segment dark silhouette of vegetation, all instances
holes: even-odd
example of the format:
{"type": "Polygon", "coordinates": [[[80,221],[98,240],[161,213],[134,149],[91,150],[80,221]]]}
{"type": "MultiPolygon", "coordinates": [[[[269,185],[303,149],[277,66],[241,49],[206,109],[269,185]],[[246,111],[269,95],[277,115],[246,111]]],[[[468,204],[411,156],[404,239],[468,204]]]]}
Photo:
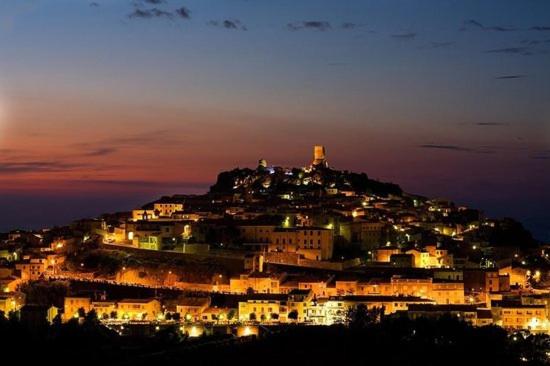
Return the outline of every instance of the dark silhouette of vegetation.
{"type": "Polygon", "coordinates": [[[384,314],[384,307],[368,309],[366,305],[360,304],[355,307],[350,307],[346,314],[346,323],[350,329],[356,330],[357,329],[363,329],[376,323],[381,321],[384,314]]]}
{"type": "Polygon", "coordinates": [[[21,292],[25,293],[27,303],[44,306],[54,306],[58,308],[62,308],[64,303],[64,299],[67,294],[69,286],[68,282],[60,281],[32,281],[21,286],[21,292]]]}
{"type": "Polygon", "coordinates": [[[90,312],[80,319],[72,319],[66,323],[61,323],[59,316],[52,324],[39,327],[21,323],[14,312],[8,318],[0,315],[0,337],[4,351],[17,356],[19,363],[24,364],[31,361],[37,355],[55,355],[55,365],[128,365],[179,364],[183,360],[190,363],[203,365],[246,364],[253,360],[261,360],[262,365],[368,365],[396,365],[419,366],[460,365],[507,366],[524,365],[535,366],[548,364],[547,354],[550,350],[550,337],[546,335],[535,335],[524,333],[509,334],[501,328],[493,326],[475,328],[462,321],[450,316],[439,319],[423,319],[411,320],[405,317],[380,317],[384,309],[366,309],[359,307],[348,314],[349,327],[341,325],[327,327],[321,326],[300,326],[292,325],[273,328],[257,339],[234,340],[226,334],[201,337],[197,339],[188,338],[181,332],[176,324],[157,328],[154,332],[140,336],[121,336],[116,332],[105,327],[98,321],[96,312],[90,312]]]}
{"type": "Polygon", "coordinates": [[[492,246],[503,247],[507,246],[512,247],[532,248],[537,246],[537,241],[533,238],[531,233],[527,230],[524,227],[520,222],[510,218],[503,218],[505,219],[495,221],[494,226],[481,226],[478,234],[481,239],[488,241],[492,246]]]}
{"type": "Polygon", "coordinates": [[[283,168],[275,167],[272,171],[261,168],[254,170],[247,168],[241,169],[237,168],[230,171],[221,172],[218,176],[216,183],[210,189],[210,194],[220,194],[247,193],[251,190],[259,194],[274,197],[282,193],[292,192],[299,193],[316,193],[321,192],[328,187],[334,187],[340,190],[352,190],[361,194],[367,193],[382,196],[394,195],[399,196],[403,193],[401,188],[395,184],[376,181],[368,178],[367,174],[335,170],[328,168],[319,167],[309,172],[299,169],[292,169],[290,176],[283,168]],[[313,182],[306,185],[302,184],[304,178],[313,182]]]}
{"type": "Polygon", "coordinates": [[[297,310],[293,310],[288,313],[288,318],[295,321],[296,320],[298,319],[298,314],[297,310]]]}

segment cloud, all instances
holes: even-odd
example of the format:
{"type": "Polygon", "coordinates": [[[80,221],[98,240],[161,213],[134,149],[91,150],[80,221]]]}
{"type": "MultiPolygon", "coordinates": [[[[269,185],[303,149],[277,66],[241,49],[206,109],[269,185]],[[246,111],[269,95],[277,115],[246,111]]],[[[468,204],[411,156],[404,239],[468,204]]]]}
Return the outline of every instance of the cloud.
{"type": "Polygon", "coordinates": [[[534,26],[530,28],[530,30],[539,31],[550,31],[550,26],[534,26]]]}
{"type": "Polygon", "coordinates": [[[486,26],[478,21],[473,19],[471,19],[463,22],[463,26],[460,30],[464,31],[473,28],[485,31],[508,32],[517,31],[520,30],[514,27],[498,26],[486,26]]]}
{"type": "Polygon", "coordinates": [[[459,29],[463,31],[470,29],[477,29],[485,31],[506,32],[523,31],[527,30],[544,32],[545,31],[550,31],[550,26],[540,26],[540,25],[522,29],[523,28],[519,28],[508,26],[487,26],[478,21],[473,19],[470,19],[463,22],[463,27],[459,29]]]}
{"type": "Polygon", "coordinates": [[[207,23],[207,24],[215,27],[219,27],[232,30],[237,30],[246,31],[248,30],[246,26],[240,21],[235,19],[232,20],[230,19],[220,21],[216,20],[212,20],[207,23]]]}
{"type": "Polygon", "coordinates": [[[172,19],[176,17],[183,19],[190,19],[191,15],[191,11],[184,6],[179,7],[172,12],[172,11],[165,10],[155,7],[148,9],[143,8],[144,3],[150,5],[159,5],[164,4],[168,1],[164,0],[143,0],[139,1],[134,1],[134,11],[128,14],[128,18],[133,19],[144,19],[163,18],[172,19]]]}
{"type": "Polygon", "coordinates": [[[550,43],[550,39],[546,39],[544,40],[523,40],[519,43],[524,44],[530,46],[534,46],[546,43],[550,43]]]}
{"type": "Polygon", "coordinates": [[[477,126],[508,126],[508,123],[498,122],[479,122],[474,124],[477,126]]]}
{"type": "Polygon", "coordinates": [[[89,5],[91,7],[99,7],[100,5],[99,3],[95,2],[90,2],[89,5]]]}
{"type": "Polygon", "coordinates": [[[354,29],[359,26],[355,23],[349,22],[345,22],[341,24],[341,28],[344,29],[354,29]]]}
{"type": "Polygon", "coordinates": [[[472,26],[477,28],[484,29],[484,26],[479,22],[475,20],[471,19],[463,22],[463,24],[465,27],[468,26],[472,26]]]}
{"type": "Polygon", "coordinates": [[[472,151],[471,149],[454,145],[449,145],[429,144],[424,144],[419,146],[419,147],[427,149],[436,149],[443,150],[462,151],[472,151]]]}
{"type": "Polygon", "coordinates": [[[452,41],[440,42],[434,41],[429,44],[418,48],[421,49],[434,49],[450,47],[456,43],[452,41]]]}
{"type": "Polygon", "coordinates": [[[500,76],[496,76],[495,79],[500,80],[518,79],[522,79],[527,77],[527,75],[504,75],[500,76]]]}
{"type": "Polygon", "coordinates": [[[101,148],[101,147],[92,150],[84,154],[84,156],[95,157],[110,155],[118,151],[117,150],[117,149],[113,147],[105,147],[101,148]]]}
{"type": "Polygon", "coordinates": [[[175,14],[181,18],[186,19],[190,19],[191,13],[191,11],[185,7],[181,7],[175,10],[175,14]]]}
{"type": "Polygon", "coordinates": [[[412,40],[416,38],[417,34],[418,33],[410,32],[409,33],[391,34],[390,36],[395,39],[406,40],[412,40]]]}
{"type": "Polygon", "coordinates": [[[479,148],[472,148],[455,145],[437,144],[423,144],[418,146],[421,148],[427,149],[444,150],[470,153],[487,154],[491,154],[495,152],[492,149],[486,146],[483,146],[479,148]]]}
{"type": "Polygon", "coordinates": [[[531,55],[533,54],[530,48],[528,47],[505,47],[507,48],[503,48],[493,49],[485,51],[487,53],[501,53],[508,54],[527,55],[531,55]]]}
{"type": "Polygon", "coordinates": [[[332,29],[331,25],[329,22],[325,21],[301,21],[303,22],[299,22],[289,23],[287,25],[287,29],[294,31],[303,30],[308,30],[326,31],[332,29]]]}
{"type": "Polygon", "coordinates": [[[148,9],[144,9],[136,8],[133,12],[128,15],[128,18],[132,19],[139,18],[143,19],[162,18],[169,18],[169,19],[173,18],[173,14],[170,12],[166,11],[156,8],[148,9]]]}
{"type": "Polygon", "coordinates": [[[105,149],[119,150],[125,148],[140,148],[144,146],[150,146],[151,144],[164,145],[164,146],[181,144],[185,142],[185,139],[181,138],[181,135],[169,129],[160,129],[162,130],[143,131],[145,132],[131,134],[129,135],[103,139],[84,144],[80,143],[73,146],[76,148],[84,148],[91,152],[101,151],[105,149]]]}
{"type": "Polygon", "coordinates": [[[527,77],[527,75],[519,74],[515,74],[517,75],[504,75],[495,77],[495,79],[500,80],[514,79],[518,79],[527,77]]]}
{"type": "Polygon", "coordinates": [[[9,162],[0,162],[0,174],[9,174],[32,173],[55,172],[62,172],[82,168],[86,166],[85,164],[76,164],[66,163],[59,161],[23,161],[21,162],[17,161],[13,162],[7,161],[9,162]]]}

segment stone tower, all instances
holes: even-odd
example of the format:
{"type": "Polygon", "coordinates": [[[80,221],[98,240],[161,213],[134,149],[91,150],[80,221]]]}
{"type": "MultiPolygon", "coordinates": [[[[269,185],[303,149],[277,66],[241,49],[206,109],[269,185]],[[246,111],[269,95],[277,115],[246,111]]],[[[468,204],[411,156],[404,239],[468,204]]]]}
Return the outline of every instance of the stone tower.
{"type": "Polygon", "coordinates": [[[324,146],[320,145],[316,145],[315,147],[314,145],[314,159],[312,165],[315,166],[323,166],[327,168],[328,164],[326,161],[326,151],[324,146]]]}

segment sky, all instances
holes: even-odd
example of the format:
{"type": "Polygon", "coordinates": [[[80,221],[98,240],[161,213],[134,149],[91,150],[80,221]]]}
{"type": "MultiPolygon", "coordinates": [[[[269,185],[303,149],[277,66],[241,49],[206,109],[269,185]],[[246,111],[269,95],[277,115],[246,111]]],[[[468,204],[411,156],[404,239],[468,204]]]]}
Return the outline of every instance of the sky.
{"type": "Polygon", "coordinates": [[[398,183],[408,192],[449,199],[478,208],[493,217],[513,217],[523,222],[540,240],[550,241],[550,1],[546,0],[432,0],[45,0],[1,0],[0,5],[0,208],[0,231],[68,223],[72,219],[133,208],[164,194],[205,192],[220,171],[239,166],[255,167],[260,157],[277,166],[304,166],[310,163],[314,143],[326,146],[329,162],[334,168],[366,172],[372,178],[398,183]]]}

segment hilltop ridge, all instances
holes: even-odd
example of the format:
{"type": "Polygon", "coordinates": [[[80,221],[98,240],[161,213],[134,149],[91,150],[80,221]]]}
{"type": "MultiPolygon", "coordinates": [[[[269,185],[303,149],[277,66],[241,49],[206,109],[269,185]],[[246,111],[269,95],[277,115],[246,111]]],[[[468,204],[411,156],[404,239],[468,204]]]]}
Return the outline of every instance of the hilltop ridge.
{"type": "Polygon", "coordinates": [[[316,197],[336,195],[360,195],[364,194],[384,197],[393,196],[400,196],[404,193],[399,185],[370,179],[366,173],[360,173],[331,169],[325,157],[325,150],[323,146],[314,146],[314,160],[309,166],[300,168],[293,167],[289,168],[277,166],[268,166],[266,160],[261,159],[256,169],[244,168],[236,168],[232,170],[222,172],[218,175],[216,183],[210,189],[210,194],[237,194],[247,197],[255,197],[294,199],[309,197],[316,197]]]}

